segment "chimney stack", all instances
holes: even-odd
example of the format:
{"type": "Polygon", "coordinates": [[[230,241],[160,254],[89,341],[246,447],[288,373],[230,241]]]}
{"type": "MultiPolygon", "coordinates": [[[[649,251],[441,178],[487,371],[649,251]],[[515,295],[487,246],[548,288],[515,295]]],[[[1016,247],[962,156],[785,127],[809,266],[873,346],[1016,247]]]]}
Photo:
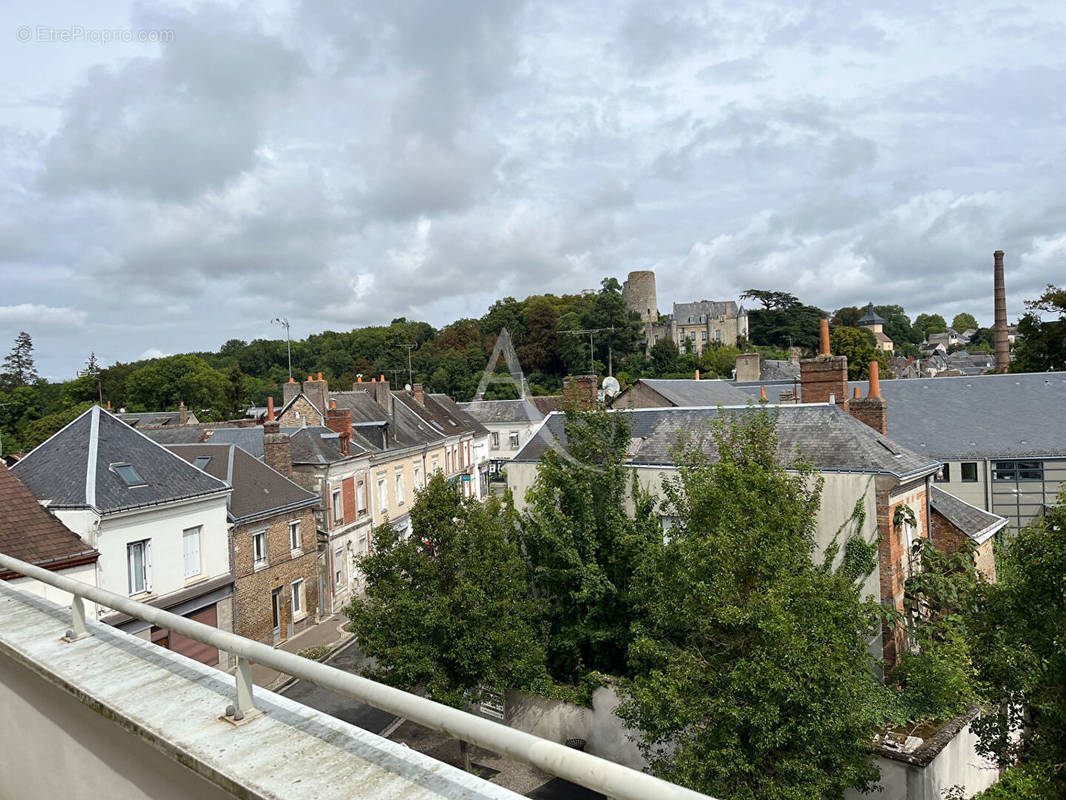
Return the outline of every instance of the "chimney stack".
{"type": "Polygon", "coordinates": [[[415,383],[412,388],[414,399],[421,405],[425,406],[425,395],[423,385],[420,383],[415,383]]]}
{"type": "Polygon", "coordinates": [[[800,362],[802,403],[820,403],[833,402],[846,408],[848,402],[848,380],[847,357],[831,355],[829,339],[828,320],[822,319],[820,323],[820,354],[814,358],[805,359],[800,362]]]}
{"type": "Polygon", "coordinates": [[[994,332],[995,354],[995,371],[1000,373],[1007,372],[1009,365],[1009,348],[1007,328],[1007,318],[1005,292],[1004,267],[1004,251],[997,249],[994,253],[994,332]]]}
{"type": "Polygon", "coordinates": [[[883,435],[887,435],[887,404],[881,395],[879,379],[879,363],[872,360],[869,364],[869,389],[865,398],[859,398],[860,388],[855,386],[855,397],[847,404],[847,411],[860,421],[876,430],[883,435]]]}
{"type": "Polygon", "coordinates": [[[330,406],[327,410],[326,424],[329,429],[339,434],[341,453],[346,456],[350,454],[350,442],[352,434],[351,409],[337,409],[335,401],[330,401],[330,406]]]}
{"type": "Polygon", "coordinates": [[[759,380],[761,371],[760,361],[760,357],[758,353],[742,353],[737,355],[735,371],[735,380],[738,382],[755,382],[759,380]]]}
{"type": "Polygon", "coordinates": [[[283,385],[283,406],[287,406],[301,391],[301,386],[291,377],[288,382],[283,385]]]}
{"type": "Polygon", "coordinates": [[[275,420],[268,420],[263,424],[264,438],[264,455],[263,460],[269,467],[291,479],[292,473],[291,447],[288,435],[280,432],[279,423],[275,420]]]}
{"type": "Polygon", "coordinates": [[[179,408],[179,425],[185,426],[188,422],[188,410],[186,406],[183,401],[180,401],[179,408]]]}
{"type": "Polygon", "coordinates": [[[393,399],[389,384],[382,375],[382,380],[378,381],[372,378],[368,388],[371,397],[384,409],[387,414],[391,416],[393,412],[393,399]]]}
{"type": "Polygon", "coordinates": [[[329,407],[328,387],[328,383],[321,378],[322,373],[318,373],[318,379],[311,376],[303,383],[303,392],[305,396],[324,417],[329,407]]]}

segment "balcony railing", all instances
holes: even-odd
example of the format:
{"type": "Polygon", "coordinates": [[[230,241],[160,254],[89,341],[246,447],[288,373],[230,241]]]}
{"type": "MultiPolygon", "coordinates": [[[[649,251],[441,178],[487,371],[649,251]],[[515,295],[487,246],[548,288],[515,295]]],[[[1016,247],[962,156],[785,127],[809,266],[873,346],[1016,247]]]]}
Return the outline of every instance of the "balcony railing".
{"type": "Polygon", "coordinates": [[[84,604],[85,599],[234,655],[236,661],[234,702],[225,712],[237,722],[256,714],[250,663],[255,662],[429,728],[533,766],[538,769],[619,800],[713,800],[707,796],[629,768],[395,688],[289,653],[133,600],[125,596],[72,579],[0,553],[0,566],[72,594],[72,625],[67,638],[74,640],[92,635],[86,626],[84,604]]]}

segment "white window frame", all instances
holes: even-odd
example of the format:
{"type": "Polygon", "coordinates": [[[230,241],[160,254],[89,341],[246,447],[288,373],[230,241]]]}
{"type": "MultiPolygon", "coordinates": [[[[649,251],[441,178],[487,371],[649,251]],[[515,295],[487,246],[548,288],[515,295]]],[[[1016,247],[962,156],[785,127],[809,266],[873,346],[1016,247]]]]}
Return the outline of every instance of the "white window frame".
{"type": "Polygon", "coordinates": [[[151,592],[150,569],[150,547],[151,539],[127,543],[127,569],[129,594],[133,596],[151,592]],[[135,549],[140,549],[141,553],[141,585],[138,589],[135,584],[134,568],[132,556],[135,549]]]}
{"type": "Polygon", "coordinates": [[[197,577],[201,575],[203,571],[202,564],[202,526],[197,526],[183,530],[182,534],[184,577],[186,581],[197,577]],[[195,537],[196,544],[195,563],[191,565],[193,569],[190,572],[190,555],[188,543],[195,537]]]}
{"type": "Polygon", "coordinates": [[[403,506],[405,503],[405,496],[404,475],[401,469],[395,473],[395,488],[396,502],[397,506],[403,506]]]}
{"type": "Polygon", "coordinates": [[[499,432],[494,430],[491,434],[491,446],[494,451],[500,449],[500,445],[499,432]]]}
{"type": "Polygon", "coordinates": [[[298,520],[288,522],[290,550],[294,552],[302,550],[302,542],[300,532],[300,521],[298,520]]]}
{"type": "Polygon", "coordinates": [[[520,431],[509,431],[509,443],[510,449],[514,450],[518,450],[520,445],[520,431]]]}
{"type": "Polygon", "coordinates": [[[431,466],[433,472],[440,472],[440,460],[438,455],[433,455],[431,458],[431,466]]]}
{"type": "Polygon", "coordinates": [[[376,475],[376,479],[378,494],[378,503],[381,510],[384,511],[388,509],[388,496],[387,475],[383,474],[376,475]]]}
{"type": "Polygon", "coordinates": [[[260,569],[269,565],[269,541],[266,528],[252,533],[253,559],[253,569],[260,569]],[[262,547],[258,546],[261,541],[262,547]]]}
{"type": "Polygon", "coordinates": [[[347,586],[347,573],[345,561],[344,547],[337,547],[334,552],[334,574],[335,586],[347,586]]]}
{"type": "Polygon", "coordinates": [[[304,604],[304,579],[299,579],[292,582],[290,586],[291,592],[290,591],[292,615],[294,621],[297,617],[305,615],[304,604]]]}
{"type": "Polygon", "coordinates": [[[421,467],[417,465],[413,467],[414,485],[415,489],[417,490],[422,488],[422,482],[421,467]]]}
{"type": "Polygon", "coordinates": [[[331,500],[332,522],[334,526],[344,523],[342,488],[335,488],[331,490],[331,500]]]}
{"type": "Polygon", "coordinates": [[[364,517],[367,513],[367,501],[366,478],[359,478],[356,482],[356,504],[357,518],[364,517]]]}

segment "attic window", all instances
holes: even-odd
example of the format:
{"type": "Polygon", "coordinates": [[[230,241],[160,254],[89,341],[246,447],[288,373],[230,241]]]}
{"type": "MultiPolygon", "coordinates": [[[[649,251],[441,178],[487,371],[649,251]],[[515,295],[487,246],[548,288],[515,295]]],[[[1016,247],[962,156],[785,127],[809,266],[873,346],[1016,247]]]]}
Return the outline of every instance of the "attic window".
{"type": "Polygon", "coordinates": [[[146,481],[142,478],[133,466],[129,464],[113,464],[112,468],[126,484],[129,487],[141,486],[146,485],[146,481]]]}
{"type": "Polygon", "coordinates": [[[196,456],[194,464],[198,469],[204,470],[213,458],[212,456],[196,456]]]}
{"type": "Polygon", "coordinates": [[[896,447],[886,439],[878,439],[879,444],[895,456],[901,456],[902,452],[896,447]]]}

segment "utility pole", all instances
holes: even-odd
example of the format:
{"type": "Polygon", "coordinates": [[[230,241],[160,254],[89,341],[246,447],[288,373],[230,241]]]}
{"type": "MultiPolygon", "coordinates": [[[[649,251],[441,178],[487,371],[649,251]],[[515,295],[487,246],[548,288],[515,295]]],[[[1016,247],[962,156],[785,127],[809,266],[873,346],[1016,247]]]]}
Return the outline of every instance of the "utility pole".
{"type": "Polygon", "coordinates": [[[409,382],[413,387],[413,377],[411,357],[412,351],[416,346],[415,344],[410,344],[406,343],[398,345],[401,347],[407,349],[408,370],[409,376],[409,382]]]}
{"type": "Polygon", "coordinates": [[[286,332],[288,359],[288,370],[290,382],[292,378],[291,347],[290,328],[290,322],[285,318],[277,317],[272,320],[272,324],[277,324],[282,326],[285,328],[286,332]]]}
{"type": "MultiPolygon", "coordinates": [[[[561,331],[561,333],[575,335],[588,335],[590,348],[590,374],[595,374],[594,363],[594,354],[593,335],[602,332],[614,331],[614,327],[594,329],[580,329],[561,331]]],[[[609,374],[613,374],[613,348],[609,344],[609,374]]]]}

